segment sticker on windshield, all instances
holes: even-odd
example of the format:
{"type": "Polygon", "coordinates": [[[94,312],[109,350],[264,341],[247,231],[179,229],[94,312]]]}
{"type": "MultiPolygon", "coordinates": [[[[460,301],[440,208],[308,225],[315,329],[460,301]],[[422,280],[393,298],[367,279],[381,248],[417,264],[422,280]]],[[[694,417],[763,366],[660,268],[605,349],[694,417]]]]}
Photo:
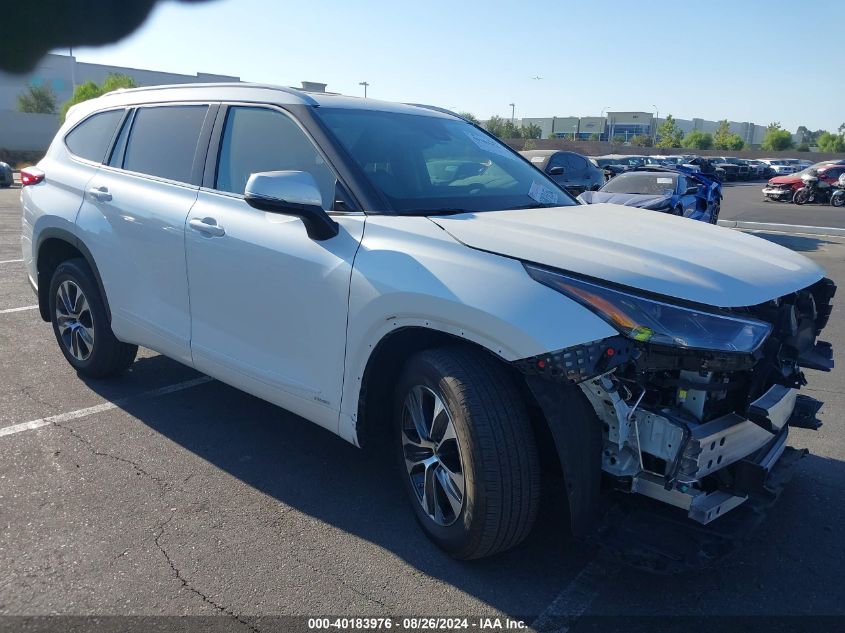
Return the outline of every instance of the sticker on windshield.
{"type": "Polygon", "coordinates": [[[504,157],[513,158],[509,150],[505,147],[501,145],[496,141],[480,132],[471,129],[465,132],[468,137],[482,150],[497,154],[504,157]]]}
{"type": "Polygon", "coordinates": [[[545,158],[546,157],[540,156],[534,156],[529,160],[533,163],[540,163],[544,162],[545,158]]]}
{"type": "Polygon", "coordinates": [[[542,204],[558,204],[558,194],[553,190],[535,181],[534,180],[527,195],[534,200],[542,204]]]}
{"type": "Polygon", "coordinates": [[[656,180],[658,184],[672,184],[673,182],[674,181],[670,178],[662,177],[658,177],[656,180]]]}

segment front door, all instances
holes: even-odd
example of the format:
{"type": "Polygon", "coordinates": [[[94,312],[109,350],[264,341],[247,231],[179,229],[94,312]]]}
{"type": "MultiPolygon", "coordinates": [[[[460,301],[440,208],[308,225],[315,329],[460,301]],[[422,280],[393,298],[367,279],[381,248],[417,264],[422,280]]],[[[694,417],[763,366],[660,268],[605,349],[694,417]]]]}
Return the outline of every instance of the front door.
{"type": "Polygon", "coordinates": [[[364,214],[337,214],[333,217],[340,225],[339,235],[321,242],[310,239],[300,218],[252,209],[242,197],[250,173],[291,169],[312,173],[320,187],[324,204],[330,209],[335,198],[336,177],[299,125],[284,112],[268,107],[232,106],[226,111],[213,187],[201,189],[187,220],[186,246],[192,325],[192,354],[196,368],[331,429],[337,431],[343,377],[349,285],[353,261],[363,235],[364,214]]]}

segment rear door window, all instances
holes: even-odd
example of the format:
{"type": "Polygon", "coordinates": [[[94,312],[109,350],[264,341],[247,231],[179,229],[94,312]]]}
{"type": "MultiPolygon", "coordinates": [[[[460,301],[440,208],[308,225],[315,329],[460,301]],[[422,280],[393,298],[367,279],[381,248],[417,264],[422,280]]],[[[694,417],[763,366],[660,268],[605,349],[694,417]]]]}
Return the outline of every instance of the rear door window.
{"type": "Polygon", "coordinates": [[[104,160],[118,125],[124,114],[124,109],[118,109],[95,114],[76,126],[65,138],[65,144],[72,154],[81,158],[100,163],[104,160]]]}
{"type": "Polygon", "coordinates": [[[199,136],[207,110],[207,105],[191,105],[187,106],[141,107],[136,113],[126,150],[123,165],[126,170],[182,182],[191,182],[192,168],[199,136]]]}

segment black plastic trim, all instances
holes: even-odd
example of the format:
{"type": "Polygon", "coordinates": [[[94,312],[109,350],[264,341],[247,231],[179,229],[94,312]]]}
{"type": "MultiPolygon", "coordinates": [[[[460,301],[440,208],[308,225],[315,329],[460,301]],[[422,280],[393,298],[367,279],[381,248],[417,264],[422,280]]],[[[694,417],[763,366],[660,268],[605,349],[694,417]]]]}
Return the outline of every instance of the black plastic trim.
{"type": "MultiPolygon", "coordinates": [[[[46,228],[40,232],[35,250],[36,266],[44,242],[50,239],[58,239],[67,243],[77,249],[83,256],[94,274],[98,289],[101,295],[109,322],[111,322],[111,312],[110,307],[101,276],[93,256],[87,246],[76,236],[64,229],[56,228],[46,228]]],[[[42,278],[42,273],[38,269],[37,291],[40,315],[44,321],[50,322],[49,305],[49,286],[51,280],[42,278]]]]}

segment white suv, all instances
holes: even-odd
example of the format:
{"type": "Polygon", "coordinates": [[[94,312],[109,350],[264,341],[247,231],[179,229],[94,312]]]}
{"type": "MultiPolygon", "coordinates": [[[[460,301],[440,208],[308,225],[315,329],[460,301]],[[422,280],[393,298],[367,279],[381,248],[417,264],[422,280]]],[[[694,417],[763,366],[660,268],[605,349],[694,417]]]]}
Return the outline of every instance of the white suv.
{"type": "MultiPolygon", "coordinates": [[[[419,522],[430,538],[458,558],[483,557],[516,545],[530,533],[550,471],[562,472],[573,531],[579,536],[599,535],[604,504],[652,496],[666,507],[672,529],[698,528],[766,493],[784,453],[789,424],[814,428],[819,402],[796,394],[804,380],[800,367],[831,368],[831,346],[815,340],[828,318],[834,286],[810,260],[772,243],[730,230],[624,206],[578,204],[543,173],[485,131],[444,110],[240,83],[123,90],[74,106],[42,162],[23,172],[23,255],[40,307],[69,363],[84,377],[105,377],[127,369],[142,345],[313,421],[359,446],[385,435],[419,522]]],[[[654,544],[633,549],[676,562],[679,554],[654,544]]]]}

